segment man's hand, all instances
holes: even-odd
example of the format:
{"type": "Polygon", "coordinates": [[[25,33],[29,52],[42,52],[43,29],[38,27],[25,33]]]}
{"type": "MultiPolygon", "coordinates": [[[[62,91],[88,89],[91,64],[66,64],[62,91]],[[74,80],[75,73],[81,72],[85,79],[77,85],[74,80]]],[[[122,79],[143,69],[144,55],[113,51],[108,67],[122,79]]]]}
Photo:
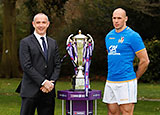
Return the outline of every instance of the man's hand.
{"type": "Polygon", "coordinates": [[[44,93],[48,93],[49,91],[43,86],[39,89],[44,93]]]}
{"type": "Polygon", "coordinates": [[[53,82],[55,81],[50,80],[52,81],[46,80],[44,84],[40,89],[41,90],[45,93],[51,92],[53,90],[54,86],[53,82]]]}

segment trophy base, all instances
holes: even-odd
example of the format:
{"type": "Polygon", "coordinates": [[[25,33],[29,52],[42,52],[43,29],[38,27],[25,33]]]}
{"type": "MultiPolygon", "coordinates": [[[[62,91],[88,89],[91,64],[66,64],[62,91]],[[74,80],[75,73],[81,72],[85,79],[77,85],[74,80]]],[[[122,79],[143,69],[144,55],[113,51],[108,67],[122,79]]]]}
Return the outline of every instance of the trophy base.
{"type": "Polygon", "coordinates": [[[85,89],[85,82],[84,78],[76,78],[75,81],[75,89],[76,89],[80,90],[78,89],[83,90],[85,89]]]}
{"type": "MultiPolygon", "coordinates": [[[[83,78],[79,78],[73,77],[72,79],[72,83],[73,89],[69,89],[71,90],[74,91],[72,90],[77,91],[84,91],[85,89],[85,79],[83,78]]],[[[89,89],[90,91],[90,87],[89,85],[89,89]]]]}

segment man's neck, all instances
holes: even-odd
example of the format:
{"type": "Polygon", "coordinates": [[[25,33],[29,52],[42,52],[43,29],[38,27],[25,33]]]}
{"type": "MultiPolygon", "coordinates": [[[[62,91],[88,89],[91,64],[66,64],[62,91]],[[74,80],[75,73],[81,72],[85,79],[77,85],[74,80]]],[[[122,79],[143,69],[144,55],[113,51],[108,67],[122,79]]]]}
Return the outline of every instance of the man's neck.
{"type": "Polygon", "coordinates": [[[117,33],[118,33],[124,30],[127,26],[125,24],[123,27],[119,29],[115,29],[117,33]]]}

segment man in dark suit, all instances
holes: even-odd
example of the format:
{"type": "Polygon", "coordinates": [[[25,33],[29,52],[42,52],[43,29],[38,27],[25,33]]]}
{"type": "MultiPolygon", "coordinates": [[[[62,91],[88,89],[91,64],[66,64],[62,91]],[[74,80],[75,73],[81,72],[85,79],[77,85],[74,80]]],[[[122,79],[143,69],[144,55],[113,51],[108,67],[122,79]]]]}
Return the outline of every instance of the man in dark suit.
{"type": "Polygon", "coordinates": [[[23,75],[20,92],[20,96],[22,97],[21,114],[22,115],[34,115],[35,111],[36,107],[37,109],[38,115],[54,115],[55,97],[55,83],[58,78],[60,71],[60,61],[57,44],[55,40],[51,38],[46,35],[47,28],[48,28],[50,23],[47,16],[43,13],[39,13],[34,16],[34,18],[32,24],[35,29],[34,33],[25,38],[21,40],[19,53],[21,66],[23,71],[23,75]]]}

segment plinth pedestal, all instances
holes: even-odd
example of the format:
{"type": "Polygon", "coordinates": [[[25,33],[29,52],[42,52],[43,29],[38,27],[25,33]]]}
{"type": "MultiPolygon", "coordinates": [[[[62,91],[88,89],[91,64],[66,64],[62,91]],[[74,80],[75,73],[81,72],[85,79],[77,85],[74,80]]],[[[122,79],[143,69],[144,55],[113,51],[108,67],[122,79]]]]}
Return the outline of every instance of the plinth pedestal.
{"type": "Polygon", "coordinates": [[[64,100],[66,100],[66,115],[93,115],[93,101],[95,101],[95,115],[97,115],[97,99],[101,99],[101,91],[99,90],[93,90],[89,91],[89,93],[88,97],[85,97],[85,91],[75,91],[65,90],[61,90],[63,91],[58,91],[58,99],[61,99],[62,101],[62,115],[64,115],[64,100]]]}

